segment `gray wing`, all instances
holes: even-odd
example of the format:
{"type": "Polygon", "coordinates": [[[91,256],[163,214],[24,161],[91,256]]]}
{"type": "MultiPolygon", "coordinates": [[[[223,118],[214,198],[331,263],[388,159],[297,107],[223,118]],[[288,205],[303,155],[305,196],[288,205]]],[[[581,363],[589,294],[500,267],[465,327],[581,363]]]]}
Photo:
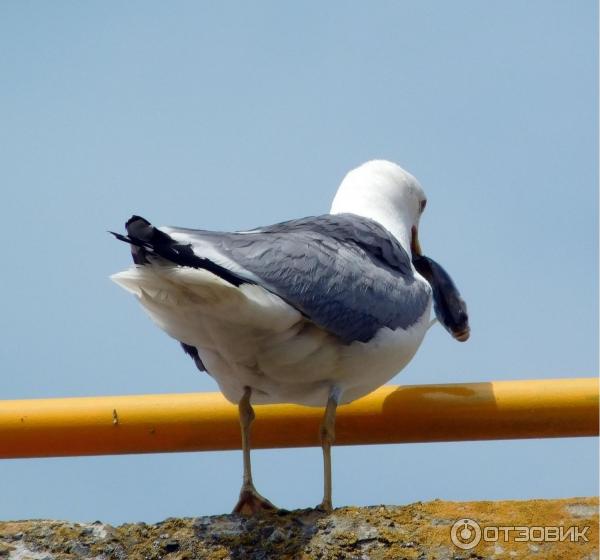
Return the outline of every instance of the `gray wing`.
{"type": "Polygon", "coordinates": [[[346,343],[358,340],[366,343],[383,327],[406,329],[419,320],[427,308],[431,292],[429,286],[414,277],[409,256],[395,238],[383,227],[371,220],[350,214],[319,216],[286,222],[248,232],[225,233],[177,228],[160,228],[168,235],[175,237],[180,246],[189,247],[197,258],[211,261],[226,269],[242,282],[257,283],[276,294],[322,328],[334,334],[346,343]]]}

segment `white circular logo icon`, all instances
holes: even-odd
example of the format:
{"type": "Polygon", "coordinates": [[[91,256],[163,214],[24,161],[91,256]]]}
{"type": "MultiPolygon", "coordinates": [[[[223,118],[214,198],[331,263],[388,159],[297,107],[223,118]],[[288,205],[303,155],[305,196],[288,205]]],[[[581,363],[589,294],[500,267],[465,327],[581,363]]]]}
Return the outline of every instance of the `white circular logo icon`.
{"type": "Polygon", "coordinates": [[[468,518],[464,518],[455,522],[451,529],[451,539],[454,545],[461,549],[466,550],[472,549],[480,542],[482,534],[481,528],[477,522],[468,518]]]}

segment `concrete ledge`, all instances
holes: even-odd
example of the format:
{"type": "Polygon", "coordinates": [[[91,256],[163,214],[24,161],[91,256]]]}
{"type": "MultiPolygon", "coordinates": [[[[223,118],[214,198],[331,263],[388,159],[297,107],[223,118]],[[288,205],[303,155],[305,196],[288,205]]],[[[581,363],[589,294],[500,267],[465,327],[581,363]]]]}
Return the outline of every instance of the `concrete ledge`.
{"type": "Polygon", "coordinates": [[[248,519],[232,515],[167,520],[153,525],[141,523],[126,524],[116,527],[101,523],[75,523],[45,520],[0,522],[0,559],[24,560],[103,559],[165,559],[172,560],[195,559],[243,560],[292,559],[417,559],[422,560],[482,558],[507,559],[598,559],[598,498],[573,498],[556,500],[461,502],[437,501],[400,506],[344,507],[327,514],[308,509],[248,519]],[[476,528],[468,519],[478,522],[482,538],[476,547],[462,549],[452,543],[451,534],[453,525],[458,522],[456,531],[459,544],[476,536],[476,528]]]}

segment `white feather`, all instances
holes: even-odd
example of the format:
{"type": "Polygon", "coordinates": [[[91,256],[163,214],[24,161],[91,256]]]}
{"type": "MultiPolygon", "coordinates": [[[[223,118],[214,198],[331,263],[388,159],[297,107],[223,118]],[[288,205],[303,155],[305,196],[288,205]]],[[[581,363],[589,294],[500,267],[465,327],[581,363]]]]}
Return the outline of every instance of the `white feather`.
{"type": "Polygon", "coordinates": [[[327,402],[330,386],[340,386],[342,404],[367,394],[390,379],[411,360],[426,332],[429,307],[422,320],[408,330],[383,328],[369,343],[357,342],[346,345],[308,320],[280,298],[257,285],[245,284],[237,288],[211,273],[204,270],[153,264],[133,267],[110,278],[136,296],[156,324],[175,339],[196,347],[203,362],[227,399],[237,404],[246,386],[253,387],[252,402],[260,404],[286,402],[321,407],[327,402]]]}

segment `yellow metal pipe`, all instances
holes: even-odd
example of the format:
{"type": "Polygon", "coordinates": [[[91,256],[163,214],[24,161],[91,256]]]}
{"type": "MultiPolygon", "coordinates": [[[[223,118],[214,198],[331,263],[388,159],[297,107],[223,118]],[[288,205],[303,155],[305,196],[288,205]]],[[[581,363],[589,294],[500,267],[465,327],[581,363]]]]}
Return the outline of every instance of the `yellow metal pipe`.
{"type": "MultiPolygon", "coordinates": [[[[339,408],[336,425],[337,445],[525,438],[598,436],[598,381],[594,378],[561,379],[413,386],[384,386],[364,398],[339,408]]],[[[0,458],[11,458],[219,450],[237,449],[241,446],[237,409],[219,393],[197,393],[193,394],[174,394],[0,401],[0,458]]],[[[318,429],[322,414],[322,409],[287,405],[256,406],[256,419],[252,434],[252,448],[319,446],[318,429]]]]}

